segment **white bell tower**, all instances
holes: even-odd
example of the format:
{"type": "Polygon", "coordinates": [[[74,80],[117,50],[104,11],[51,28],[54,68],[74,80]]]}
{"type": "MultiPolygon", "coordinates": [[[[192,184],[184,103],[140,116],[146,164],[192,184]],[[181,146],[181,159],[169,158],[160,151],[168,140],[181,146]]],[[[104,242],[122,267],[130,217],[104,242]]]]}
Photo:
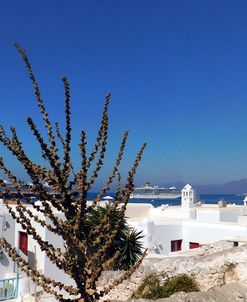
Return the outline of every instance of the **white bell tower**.
{"type": "Polygon", "coordinates": [[[184,217],[191,219],[196,219],[196,214],[195,203],[198,202],[198,197],[196,192],[192,187],[192,186],[188,184],[182,189],[181,194],[182,194],[181,199],[181,207],[184,214],[184,217]]]}
{"type": "Polygon", "coordinates": [[[197,195],[195,191],[190,184],[187,184],[182,190],[182,195],[181,200],[182,208],[186,208],[189,209],[194,208],[195,204],[197,201],[197,195]]]}

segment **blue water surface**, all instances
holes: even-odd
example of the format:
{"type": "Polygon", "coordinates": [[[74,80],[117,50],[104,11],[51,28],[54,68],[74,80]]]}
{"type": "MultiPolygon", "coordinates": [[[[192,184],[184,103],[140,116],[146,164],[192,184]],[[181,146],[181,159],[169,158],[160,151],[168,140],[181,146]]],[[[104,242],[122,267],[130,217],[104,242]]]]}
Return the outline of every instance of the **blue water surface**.
{"type": "MultiPolygon", "coordinates": [[[[216,194],[200,194],[199,196],[201,202],[209,204],[217,204],[219,200],[223,200],[228,203],[231,204],[243,205],[243,202],[244,196],[240,195],[236,195],[216,194]]],[[[149,203],[153,205],[155,207],[157,207],[163,204],[174,205],[180,205],[181,203],[181,198],[176,198],[178,199],[166,199],[162,200],[142,199],[129,199],[129,203],[149,203]]],[[[97,193],[89,193],[88,198],[88,200],[92,200],[96,197],[97,193]]],[[[107,195],[114,197],[114,194],[109,193],[109,195],[107,192],[107,195]]]]}

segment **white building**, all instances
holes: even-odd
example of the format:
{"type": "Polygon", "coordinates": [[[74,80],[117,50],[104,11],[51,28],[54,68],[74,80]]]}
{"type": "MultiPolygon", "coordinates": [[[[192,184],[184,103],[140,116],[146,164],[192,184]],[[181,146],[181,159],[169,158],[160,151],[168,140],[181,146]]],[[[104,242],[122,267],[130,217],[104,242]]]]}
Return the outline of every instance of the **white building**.
{"type": "MultiPolygon", "coordinates": [[[[139,230],[143,230],[144,237],[143,242],[144,246],[149,248],[149,252],[167,256],[176,255],[176,252],[190,250],[204,244],[212,243],[221,240],[228,240],[236,243],[247,242],[247,206],[229,205],[222,207],[222,205],[210,205],[198,203],[197,194],[189,184],[182,189],[181,206],[170,206],[164,205],[156,208],[149,204],[128,203],[126,215],[130,224],[139,230]]],[[[12,245],[19,249],[20,253],[29,261],[30,265],[34,265],[43,273],[52,278],[58,279],[63,282],[73,284],[73,280],[69,280],[67,276],[59,271],[55,265],[51,263],[36,243],[31,237],[26,235],[19,225],[13,220],[4,205],[0,205],[0,235],[6,238],[12,245]]],[[[17,267],[7,256],[5,252],[0,252],[0,301],[4,286],[8,283],[9,289],[16,287],[16,277],[18,273],[17,267]],[[14,281],[1,281],[11,278],[14,281]]],[[[40,228],[33,221],[33,225],[38,230],[41,237],[57,247],[63,248],[62,241],[56,236],[47,230],[40,228]]],[[[23,274],[19,272],[20,285],[18,298],[25,294],[34,292],[35,288],[30,280],[23,274]]]]}
{"type": "MultiPolygon", "coordinates": [[[[12,217],[4,205],[0,203],[0,237],[4,237],[18,252],[30,265],[38,269],[39,272],[57,281],[61,281],[68,285],[75,285],[73,280],[71,279],[64,273],[57,268],[41,250],[37,242],[33,240],[32,236],[28,236],[26,232],[22,228],[12,217]]],[[[0,301],[12,298],[16,298],[16,301],[22,301],[22,297],[28,294],[32,294],[35,292],[39,293],[41,289],[34,284],[15,264],[8,256],[4,250],[0,255],[0,301]]],[[[33,221],[32,225],[43,240],[53,244],[56,247],[64,250],[63,241],[55,234],[43,228],[37,223],[33,221]]],[[[34,210],[32,206],[26,206],[43,220],[49,223],[47,218],[43,216],[38,212],[34,210]]],[[[12,207],[16,207],[13,203],[12,207]]],[[[58,212],[57,215],[59,217],[58,212]]]]}
{"type": "Polygon", "coordinates": [[[204,244],[212,243],[221,240],[229,240],[235,242],[247,242],[247,206],[233,205],[224,206],[221,201],[219,204],[203,204],[198,201],[198,197],[195,190],[188,184],[182,189],[181,206],[169,206],[165,205],[155,208],[149,204],[128,204],[126,216],[129,217],[129,223],[135,227],[144,231],[145,236],[144,238],[145,244],[151,252],[167,255],[174,255],[174,252],[192,249],[204,244]]]}

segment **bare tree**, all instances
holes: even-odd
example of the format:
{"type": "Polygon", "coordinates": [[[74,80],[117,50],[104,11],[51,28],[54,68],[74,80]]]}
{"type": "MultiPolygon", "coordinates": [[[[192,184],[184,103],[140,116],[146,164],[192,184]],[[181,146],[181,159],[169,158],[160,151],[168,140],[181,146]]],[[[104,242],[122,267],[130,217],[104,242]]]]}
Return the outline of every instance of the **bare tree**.
{"type": "MultiPolygon", "coordinates": [[[[86,152],[86,134],[84,130],[81,131],[80,151],[81,157],[81,168],[75,174],[71,160],[71,122],[70,99],[70,86],[66,77],[62,77],[65,93],[65,112],[66,132],[64,137],[61,133],[57,122],[53,128],[41,96],[40,90],[28,58],[22,47],[16,43],[15,45],[24,60],[45,125],[49,141],[46,142],[32,118],[28,117],[27,122],[35,138],[40,145],[43,158],[49,163],[49,167],[39,165],[31,160],[25,151],[14,127],[10,127],[11,135],[7,134],[3,126],[0,126],[0,141],[24,167],[32,183],[32,194],[40,199],[41,205],[33,204],[34,211],[20,201],[24,198],[22,189],[25,183],[11,172],[6,166],[2,158],[0,158],[0,168],[12,183],[21,198],[15,197],[16,206],[12,207],[7,200],[3,200],[11,215],[36,242],[52,263],[74,280],[74,286],[64,284],[40,273],[37,269],[30,267],[27,261],[21,257],[5,238],[0,238],[0,243],[11,258],[37,285],[60,301],[95,301],[126,279],[137,269],[146,253],[146,250],[133,267],[110,285],[101,290],[97,289],[96,284],[105,266],[117,259],[118,253],[110,258],[108,251],[121,226],[121,220],[124,216],[129,197],[133,189],[134,176],[146,145],[146,143],[142,146],[127,177],[126,184],[121,187],[121,177],[118,171],[128,136],[127,130],[123,135],[116,161],[111,173],[100,192],[89,207],[87,203],[87,197],[102,167],[105,154],[108,135],[108,107],[111,95],[106,96],[101,123],[98,132],[95,144],[91,152],[86,152]],[[98,204],[101,198],[110,187],[116,176],[118,179],[115,199],[98,225],[90,229],[89,234],[85,232],[87,217],[98,204]],[[42,239],[33,225],[34,221],[42,227],[59,236],[64,243],[65,249],[61,249],[42,239]],[[111,216],[117,208],[122,211],[113,231],[110,224],[111,216]],[[52,193],[47,191],[45,183],[52,187],[52,193]],[[61,157],[58,147],[59,142],[62,147],[61,157]],[[94,161],[95,164],[90,175],[89,170],[94,161]],[[63,297],[62,290],[67,292],[67,297],[63,297]],[[59,193],[59,199],[55,193],[59,193]]],[[[0,186],[4,189],[0,196],[4,199],[4,193],[12,194],[2,179],[0,186]]]]}

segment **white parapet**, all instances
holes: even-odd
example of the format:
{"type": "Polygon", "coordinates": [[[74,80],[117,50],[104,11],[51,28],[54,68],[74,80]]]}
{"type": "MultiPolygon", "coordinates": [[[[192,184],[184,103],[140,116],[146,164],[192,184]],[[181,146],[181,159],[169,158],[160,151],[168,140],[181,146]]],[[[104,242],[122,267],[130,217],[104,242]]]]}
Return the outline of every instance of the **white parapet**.
{"type": "Polygon", "coordinates": [[[247,216],[238,216],[238,223],[242,225],[247,225],[247,216]]]}

